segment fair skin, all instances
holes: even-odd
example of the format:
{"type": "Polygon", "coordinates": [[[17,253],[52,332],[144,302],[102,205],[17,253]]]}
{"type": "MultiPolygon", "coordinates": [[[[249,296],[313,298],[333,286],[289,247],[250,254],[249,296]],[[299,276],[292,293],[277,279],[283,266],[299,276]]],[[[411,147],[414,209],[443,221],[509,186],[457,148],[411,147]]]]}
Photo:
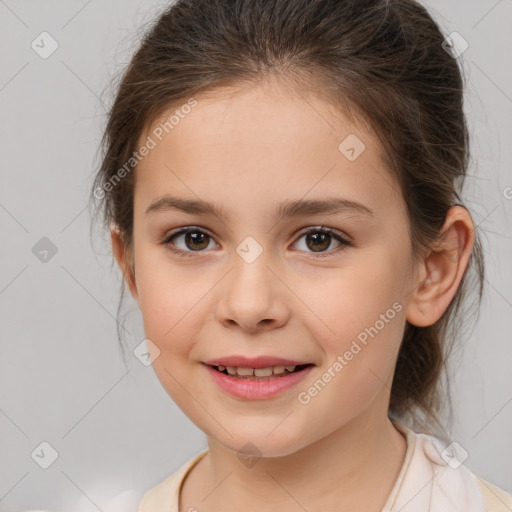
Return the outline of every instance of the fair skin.
{"type": "Polygon", "coordinates": [[[113,251],[132,294],[141,309],[146,335],[161,351],[152,366],[164,388],[181,409],[207,436],[209,452],[191,471],[180,492],[180,511],[262,511],[270,505],[279,511],[322,510],[380,512],[396,480],[405,456],[406,442],[388,418],[389,397],[396,360],[406,321],[419,326],[431,325],[439,319],[456,292],[474,245],[474,227],[467,210],[453,206],[446,219],[441,243],[420,261],[413,261],[407,213],[398,185],[383,165],[381,149],[375,136],[354,125],[318,98],[294,94],[280,84],[270,83],[250,89],[197,96],[198,104],[137,166],[134,200],[133,253],[124,246],[115,228],[112,232],[113,251]],[[268,400],[246,400],[228,395],[214,384],[202,361],[231,354],[255,357],[262,354],[309,361],[316,365],[301,385],[268,400]],[[403,307],[307,405],[299,402],[296,396],[319,379],[365,328],[372,326],[395,302],[403,307]],[[335,198],[355,200],[372,210],[373,214],[352,210],[285,218],[277,222],[274,216],[276,206],[283,201],[335,198]],[[166,194],[214,203],[230,214],[227,218],[172,210],[144,213],[150,204],[166,194]],[[187,226],[199,227],[210,236],[195,245],[180,234],[173,240],[174,248],[191,255],[182,259],[164,246],[169,234],[187,226]],[[304,229],[325,226],[352,243],[344,247],[331,235],[320,254],[304,234],[304,229]],[[350,133],[365,143],[365,152],[351,162],[337,148],[350,133]],[[253,237],[264,251],[249,265],[235,250],[247,236],[253,237]],[[252,468],[243,464],[236,452],[249,441],[257,447],[262,457],[252,468]]]}

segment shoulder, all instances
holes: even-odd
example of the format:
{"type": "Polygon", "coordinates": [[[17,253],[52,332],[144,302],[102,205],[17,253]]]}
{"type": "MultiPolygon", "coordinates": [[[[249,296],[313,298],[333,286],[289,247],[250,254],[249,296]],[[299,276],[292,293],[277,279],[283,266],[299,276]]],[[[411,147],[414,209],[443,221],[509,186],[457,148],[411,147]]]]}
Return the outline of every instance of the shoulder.
{"type": "Polygon", "coordinates": [[[178,512],[179,494],[182,482],[188,473],[192,468],[202,457],[208,453],[208,450],[204,450],[188,460],[172,474],[150,489],[143,495],[138,507],[138,512],[178,512]]]}
{"type": "Polygon", "coordinates": [[[512,512],[512,495],[480,477],[471,471],[464,463],[467,454],[460,453],[456,443],[447,444],[431,434],[415,432],[404,425],[396,423],[397,428],[407,435],[408,449],[402,470],[403,476],[403,482],[396,482],[399,490],[396,502],[404,502],[404,510],[428,509],[431,502],[432,510],[462,510],[466,512],[512,512]],[[421,488],[422,482],[433,482],[429,489],[427,485],[421,488]],[[417,504],[426,504],[423,508],[417,504]],[[417,488],[421,487],[418,493],[417,488]]]}
{"type": "Polygon", "coordinates": [[[170,508],[173,497],[178,491],[180,483],[179,470],[178,470],[153,487],[146,491],[141,500],[138,507],[138,512],[152,512],[158,510],[162,507],[163,504],[169,504],[169,508],[167,510],[161,509],[164,512],[174,512],[172,508],[170,508]]]}
{"type": "Polygon", "coordinates": [[[512,509],[512,495],[487,481],[479,477],[475,477],[476,479],[483,497],[487,512],[510,512],[512,509]]]}

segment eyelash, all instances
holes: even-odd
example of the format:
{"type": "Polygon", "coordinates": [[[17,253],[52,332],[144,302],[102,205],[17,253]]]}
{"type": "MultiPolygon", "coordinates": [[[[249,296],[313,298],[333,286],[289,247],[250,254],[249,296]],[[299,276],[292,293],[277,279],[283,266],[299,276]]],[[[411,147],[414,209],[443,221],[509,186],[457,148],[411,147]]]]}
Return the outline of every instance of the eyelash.
{"type": "MultiPolygon", "coordinates": [[[[310,253],[310,258],[315,259],[333,255],[343,251],[348,247],[352,245],[350,241],[335,233],[333,229],[322,227],[312,228],[300,233],[299,239],[311,233],[321,233],[330,235],[335,239],[340,242],[340,246],[332,250],[319,253],[310,253]]],[[[205,251],[185,251],[178,249],[172,247],[171,240],[177,237],[177,236],[189,233],[203,233],[212,239],[214,238],[201,228],[191,226],[186,228],[181,229],[167,236],[161,244],[179,257],[185,258],[194,257],[195,254],[200,253],[205,251]]]]}

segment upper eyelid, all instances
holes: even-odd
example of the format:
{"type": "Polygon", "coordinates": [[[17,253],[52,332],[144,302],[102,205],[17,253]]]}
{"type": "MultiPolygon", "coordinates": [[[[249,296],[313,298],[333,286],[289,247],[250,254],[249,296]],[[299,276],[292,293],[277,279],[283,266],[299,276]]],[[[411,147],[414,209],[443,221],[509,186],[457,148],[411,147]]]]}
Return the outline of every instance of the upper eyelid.
{"type": "Polygon", "coordinates": [[[163,236],[164,241],[168,240],[176,236],[185,234],[188,232],[201,232],[209,236],[214,239],[216,239],[214,235],[206,229],[198,226],[183,226],[185,227],[177,228],[167,233],[163,236]]]}

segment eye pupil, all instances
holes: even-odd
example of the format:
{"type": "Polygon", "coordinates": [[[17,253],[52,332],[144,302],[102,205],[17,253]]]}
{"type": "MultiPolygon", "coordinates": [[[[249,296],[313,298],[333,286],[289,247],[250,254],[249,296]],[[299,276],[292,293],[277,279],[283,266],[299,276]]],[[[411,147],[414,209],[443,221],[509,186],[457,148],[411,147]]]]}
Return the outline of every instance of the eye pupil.
{"type": "Polygon", "coordinates": [[[329,247],[330,243],[330,234],[317,232],[318,233],[309,233],[306,237],[306,242],[309,246],[308,242],[313,241],[313,249],[316,249],[320,251],[324,250],[329,247]],[[326,241],[327,239],[327,243],[325,243],[326,241]]]}
{"type": "Polygon", "coordinates": [[[208,240],[209,236],[207,234],[195,231],[197,232],[192,232],[186,233],[185,237],[185,241],[188,247],[193,250],[199,250],[203,249],[208,246],[208,240]],[[190,243],[194,244],[199,243],[200,245],[199,247],[195,247],[190,243]],[[202,240],[202,245],[201,243],[202,240]]]}

